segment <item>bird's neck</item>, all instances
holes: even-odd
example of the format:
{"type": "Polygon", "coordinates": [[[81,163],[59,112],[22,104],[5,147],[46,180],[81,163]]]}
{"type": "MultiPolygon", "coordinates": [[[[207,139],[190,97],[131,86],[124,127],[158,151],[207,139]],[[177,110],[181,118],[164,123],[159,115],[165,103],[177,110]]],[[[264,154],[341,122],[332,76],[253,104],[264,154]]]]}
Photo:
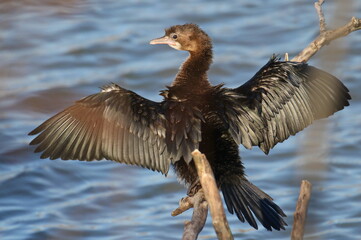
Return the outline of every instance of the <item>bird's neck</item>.
{"type": "Polygon", "coordinates": [[[186,61],[183,63],[171,87],[177,87],[189,90],[191,92],[201,92],[206,89],[207,89],[211,86],[208,80],[207,72],[212,62],[212,48],[208,48],[198,52],[190,52],[190,54],[186,61]]]}

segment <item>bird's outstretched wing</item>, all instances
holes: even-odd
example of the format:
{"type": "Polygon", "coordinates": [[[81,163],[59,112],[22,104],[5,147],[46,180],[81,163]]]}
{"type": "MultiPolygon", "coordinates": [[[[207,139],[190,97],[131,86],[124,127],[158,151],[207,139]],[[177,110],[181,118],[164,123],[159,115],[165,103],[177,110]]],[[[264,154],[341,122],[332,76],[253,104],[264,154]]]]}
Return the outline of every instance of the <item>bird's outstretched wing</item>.
{"type": "MultiPolygon", "coordinates": [[[[189,155],[188,151],[184,150],[185,146],[192,148],[194,144],[199,144],[194,141],[188,142],[188,134],[194,134],[184,129],[180,131],[173,131],[165,129],[170,126],[166,118],[179,116],[167,112],[164,102],[159,103],[148,100],[131,91],[122,88],[117,85],[113,84],[106,87],[99,93],[89,96],[78,101],[73,105],[49,119],[32,131],[28,135],[40,134],[29,144],[38,145],[35,152],[42,152],[41,158],[84,160],[89,161],[94,160],[107,159],[129,164],[138,165],[167,174],[171,162],[177,161],[180,157],[189,155]]],[[[175,119],[181,127],[186,128],[189,123],[180,119],[175,119]]]]}
{"type": "Polygon", "coordinates": [[[290,136],[295,134],[309,125],[315,120],[327,117],[349,105],[348,100],[351,99],[348,89],[335,77],[321,70],[303,63],[291,62],[282,62],[274,57],[263,67],[247,82],[238,88],[219,90],[218,101],[225,106],[222,111],[226,117],[225,122],[229,122],[229,132],[238,144],[242,144],[247,148],[254,146],[258,146],[267,154],[278,142],[282,142],[290,136]]]}

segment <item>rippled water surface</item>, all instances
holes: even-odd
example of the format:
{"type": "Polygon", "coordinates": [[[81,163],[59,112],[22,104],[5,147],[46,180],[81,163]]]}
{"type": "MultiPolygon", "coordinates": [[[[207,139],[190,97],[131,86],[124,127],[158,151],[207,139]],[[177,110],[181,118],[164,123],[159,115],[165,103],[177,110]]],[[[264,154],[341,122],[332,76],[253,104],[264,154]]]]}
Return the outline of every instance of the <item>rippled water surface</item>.
{"type": "MultiPolygon", "coordinates": [[[[0,239],[181,239],[183,222],[191,217],[191,210],[178,217],[171,217],[170,212],[177,207],[179,199],[186,193],[172,173],[166,178],[159,174],[143,169],[107,161],[87,162],[40,159],[27,144],[32,139],[26,134],[46,119],[78,99],[98,91],[100,86],[110,82],[115,82],[152,100],[161,100],[158,91],[171,82],[181,63],[188,54],[163,46],[148,45],[150,39],[163,35],[163,29],[171,25],[189,22],[197,23],[213,38],[215,55],[210,77],[214,84],[224,82],[231,87],[239,86],[252,76],[273,54],[287,52],[293,57],[318,34],[318,21],[312,2],[304,0],[286,1],[254,1],[250,0],[214,1],[115,1],[87,0],[39,1],[34,0],[14,1],[0,1],[0,235],[0,239]]],[[[356,32],[330,45],[313,57],[310,63],[328,71],[340,78],[350,90],[353,98],[351,106],[324,121],[320,121],[300,134],[279,145],[266,157],[259,149],[241,150],[248,176],[254,183],[271,195],[286,212],[289,226],[286,231],[268,232],[262,227],[257,231],[228,214],[232,231],[237,239],[289,239],[300,180],[307,179],[313,183],[313,192],[309,207],[305,239],[361,239],[361,32],[356,32]]],[[[325,7],[326,17],[330,26],[341,26],[353,16],[361,17],[361,2],[357,0],[339,1],[328,0],[325,7]]],[[[209,220],[199,239],[216,239],[209,220]]]]}

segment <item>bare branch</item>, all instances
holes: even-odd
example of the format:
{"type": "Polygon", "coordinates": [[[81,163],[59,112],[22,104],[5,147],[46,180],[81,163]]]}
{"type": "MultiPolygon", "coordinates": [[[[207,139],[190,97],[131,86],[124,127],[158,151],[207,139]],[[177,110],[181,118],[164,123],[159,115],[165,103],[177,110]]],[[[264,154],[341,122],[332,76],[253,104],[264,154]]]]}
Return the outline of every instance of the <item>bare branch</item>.
{"type": "Polygon", "coordinates": [[[212,218],[212,222],[215,230],[219,239],[223,240],[228,240],[233,239],[233,237],[228,224],[226,217],[217,185],[214,177],[213,172],[205,155],[196,150],[192,152],[192,154],[194,160],[205,197],[209,205],[212,218]]]}
{"type": "Polygon", "coordinates": [[[285,61],[289,61],[289,55],[286,51],[284,58],[285,61]]]}
{"type": "Polygon", "coordinates": [[[306,62],[318,51],[324,46],[329,44],[332,41],[338,38],[346,36],[352,32],[356,31],[361,29],[361,19],[353,17],[350,22],[343,26],[334,30],[327,30],[324,15],[321,6],[324,0],[319,0],[315,5],[320,21],[320,33],[318,37],[313,41],[295,57],[290,61],[301,62],[306,62]]]}
{"type": "Polygon", "coordinates": [[[321,5],[324,3],[324,0],[320,0],[314,4],[319,17],[320,33],[321,33],[325,32],[327,28],[326,27],[325,17],[324,16],[321,5]]]}
{"type": "Polygon", "coordinates": [[[299,197],[298,200],[295,213],[294,214],[294,220],[293,227],[291,235],[291,240],[302,240],[303,238],[304,233],[304,229],[306,221],[308,205],[309,200],[311,196],[311,191],[312,187],[311,183],[306,180],[303,180],[301,184],[299,197]]]}
{"type": "Polygon", "coordinates": [[[205,200],[204,194],[202,189],[200,189],[194,196],[190,197],[188,197],[186,201],[193,201],[192,205],[194,205],[194,208],[191,221],[189,221],[185,222],[184,230],[182,240],[196,240],[198,236],[198,235],[202,230],[205,224],[207,218],[208,210],[208,205],[206,201],[205,200]]]}
{"type": "Polygon", "coordinates": [[[179,201],[179,207],[172,212],[171,214],[172,216],[176,216],[186,211],[194,206],[194,196],[192,197],[187,196],[183,198],[179,201]]]}
{"type": "Polygon", "coordinates": [[[176,216],[193,207],[193,213],[191,221],[185,222],[183,236],[182,240],[193,240],[197,239],[198,235],[203,228],[208,214],[208,205],[209,203],[213,225],[219,239],[223,240],[232,240],[233,238],[226,217],[217,185],[214,177],[213,172],[205,155],[196,150],[192,154],[197,170],[200,182],[202,187],[195,195],[182,198],[179,203],[179,207],[172,212],[172,216],[176,216]]]}

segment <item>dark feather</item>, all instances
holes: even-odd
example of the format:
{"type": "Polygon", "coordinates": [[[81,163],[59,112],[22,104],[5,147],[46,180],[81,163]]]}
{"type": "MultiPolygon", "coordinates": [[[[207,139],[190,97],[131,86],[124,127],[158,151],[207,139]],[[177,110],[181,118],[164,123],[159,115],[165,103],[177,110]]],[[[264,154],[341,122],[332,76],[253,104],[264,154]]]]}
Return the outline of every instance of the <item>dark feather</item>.
{"type": "Polygon", "coordinates": [[[107,159],[130,164],[137,165],[167,174],[171,161],[178,161],[182,156],[190,162],[191,157],[190,152],[196,148],[201,140],[200,135],[200,120],[193,116],[200,111],[185,104],[174,104],[173,111],[168,111],[164,114],[166,103],[158,103],[145,99],[134,93],[113,84],[104,88],[102,92],[87,97],[77,102],[72,106],[54,116],[28,134],[32,135],[39,134],[30,144],[37,145],[36,152],[43,152],[41,157],[53,159],[60,158],[65,160],[70,159],[85,160],[89,161],[94,160],[107,159]],[[166,128],[170,128],[168,132],[173,134],[166,138],[166,128]]]}
{"type": "Polygon", "coordinates": [[[248,181],[239,177],[234,176],[224,177],[224,181],[221,186],[226,205],[230,213],[235,213],[241,222],[244,222],[245,218],[249,224],[256,229],[259,229],[253,215],[254,214],[261,223],[267,230],[272,231],[272,229],[278,230],[283,229],[287,225],[282,218],[286,216],[282,210],[273,202],[271,197],[248,181]]]}
{"type": "Polygon", "coordinates": [[[227,106],[232,108],[247,109],[245,112],[239,112],[238,119],[228,110],[221,109],[227,117],[224,121],[234,122],[237,126],[231,125],[230,133],[234,138],[234,140],[243,144],[246,148],[250,148],[250,143],[254,146],[258,146],[266,153],[279,142],[282,142],[290,136],[295,134],[309,125],[315,120],[329,116],[349,105],[348,100],[352,99],[351,98],[346,87],[335,77],[323,71],[304,63],[288,62],[280,62],[276,58],[272,58],[265,66],[258,71],[254,77],[243,85],[235,89],[223,90],[223,101],[228,103],[227,106]],[[243,135],[250,128],[254,129],[258,127],[255,133],[248,133],[248,137],[243,135]],[[239,94],[239,98],[234,98],[228,99],[224,96],[233,96],[239,94]],[[242,136],[235,136],[235,132],[239,132],[242,136]],[[237,127],[241,129],[241,131],[237,131],[237,127]],[[251,142],[248,140],[252,138],[251,142]]]}

